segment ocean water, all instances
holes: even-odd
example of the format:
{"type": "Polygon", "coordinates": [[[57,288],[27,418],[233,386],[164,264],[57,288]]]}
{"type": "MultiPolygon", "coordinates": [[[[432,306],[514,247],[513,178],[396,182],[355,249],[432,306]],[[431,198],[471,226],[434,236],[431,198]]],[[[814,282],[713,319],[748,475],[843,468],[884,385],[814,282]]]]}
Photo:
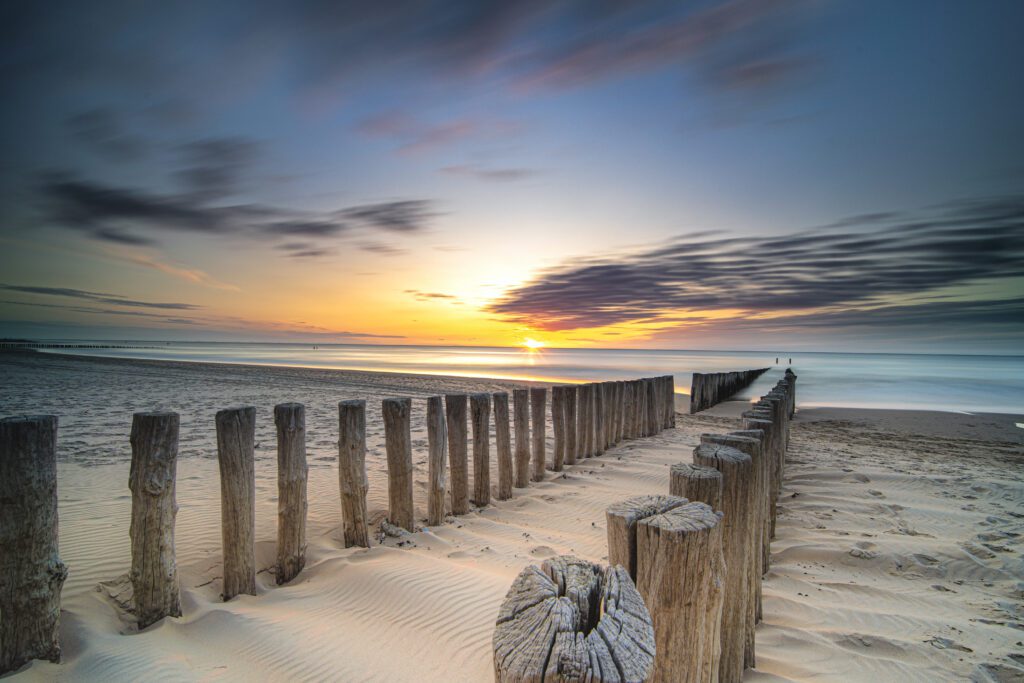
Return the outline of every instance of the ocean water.
{"type": "Polygon", "coordinates": [[[679,393],[688,393],[693,372],[712,372],[768,367],[772,369],[744,393],[745,398],[766,392],[787,366],[799,375],[798,398],[803,407],[825,406],[945,410],[1024,414],[1024,356],[936,355],[914,354],[858,354],[819,352],[779,352],[594,349],[526,349],[483,347],[323,344],[166,342],[145,344],[144,348],[50,350],[55,353],[166,360],[342,369],[560,382],[621,379],[673,373],[679,393]]]}

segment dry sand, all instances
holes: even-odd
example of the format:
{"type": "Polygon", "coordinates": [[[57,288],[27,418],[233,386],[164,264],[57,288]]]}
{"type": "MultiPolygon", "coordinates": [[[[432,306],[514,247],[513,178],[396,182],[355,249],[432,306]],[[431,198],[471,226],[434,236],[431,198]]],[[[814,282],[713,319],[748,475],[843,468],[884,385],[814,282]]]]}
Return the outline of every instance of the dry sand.
{"type": "MultiPolygon", "coordinates": [[[[6,386],[0,412],[10,415],[12,398],[25,393],[26,410],[50,409],[64,416],[60,438],[61,555],[71,571],[63,592],[63,664],[35,662],[13,676],[15,680],[205,680],[492,681],[490,641],[495,616],[510,582],[523,566],[553,554],[573,553],[594,561],[606,559],[604,507],[630,495],[667,492],[669,464],[688,460],[701,432],[736,429],[735,404],[679,419],[679,427],[652,438],[625,444],[516,492],[515,497],[438,527],[367,549],[341,549],[332,405],[342,398],[497,389],[508,383],[367,373],[186,366],[180,364],[62,359],[58,365],[21,355],[0,358],[6,386]],[[271,572],[275,554],[276,482],[272,437],[265,438],[257,465],[258,595],[220,602],[219,486],[216,461],[208,456],[213,410],[245,399],[260,406],[266,424],[274,401],[305,397],[310,406],[308,566],[292,584],[278,587],[271,572]],[[183,458],[179,461],[177,546],[184,614],[138,633],[123,606],[129,562],[127,433],[132,409],[150,408],[154,390],[167,397],[163,404],[183,410],[183,458]],[[36,394],[28,386],[29,376],[43,379],[36,394]]],[[[757,630],[758,670],[747,672],[746,680],[849,681],[1020,680],[1024,672],[1024,568],[1021,557],[1024,528],[1024,433],[1010,416],[815,409],[800,412],[795,422],[771,570],[765,582],[765,620],[757,630]]],[[[386,496],[375,435],[371,440],[371,510],[375,520],[384,515],[386,496]]],[[[425,445],[416,448],[418,516],[424,517],[425,445]]]]}

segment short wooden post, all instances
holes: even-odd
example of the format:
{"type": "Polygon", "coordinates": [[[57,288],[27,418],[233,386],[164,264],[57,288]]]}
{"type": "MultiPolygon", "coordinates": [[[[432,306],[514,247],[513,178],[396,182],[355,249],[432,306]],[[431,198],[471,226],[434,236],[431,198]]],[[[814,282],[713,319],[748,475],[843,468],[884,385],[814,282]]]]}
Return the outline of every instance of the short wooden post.
{"type": "Polygon", "coordinates": [[[515,467],[515,486],[521,488],[528,486],[530,478],[530,458],[531,454],[530,441],[530,422],[529,389],[513,389],[513,398],[515,449],[514,453],[515,467]]]}
{"type": "Polygon", "coordinates": [[[556,472],[562,471],[564,466],[566,443],[565,414],[565,386],[552,386],[551,391],[551,416],[554,439],[554,448],[552,470],[556,472]]]}
{"type": "Polygon", "coordinates": [[[720,639],[724,570],[721,515],[704,503],[692,502],[643,520],[637,524],[637,587],[651,613],[655,633],[656,655],[652,681],[693,683],[719,680],[720,639]]]}
{"type": "Polygon", "coordinates": [[[546,387],[532,387],[530,391],[532,449],[532,480],[536,482],[543,481],[545,476],[546,456],[546,387]]]}
{"type": "Polygon", "coordinates": [[[471,417],[473,437],[473,473],[474,481],[472,502],[479,507],[490,505],[490,469],[489,446],[490,402],[489,394],[479,393],[471,395],[471,417]]]}
{"type": "Polygon", "coordinates": [[[255,483],[254,464],[255,408],[250,406],[218,411],[215,416],[221,486],[222,540],[223,550],[223,599],[227,601],[239,594],[256,595],[255,576],[255,483]]]}
{"type": "Polygon", "coordinates": [[[8,417],[0,421],[0,674],[16,670],[33,659],[44,659],[59,663],[61,654],[59,634],[60,595],[67,571],[58,554],[58,508],[56,456],[57,416],[8,417]]]}
{"type": "Polygon", "coordinates": [[[447,427],[449,463],[451,478],[451,509],[453,515],[460,515],[469,513],[469,489],[467,414],[467,396],[462,394],[445,396],[447,427]]]}
{"type": "Polygon", "coordinates": [[[511,446],[509,412],[509,395],[505,392],[497,392],[492,395],[494,411],[495,433],[498,470],[498,481],[497,500],[503,500],[511,499],[513,493],[514,471],[511,446]]]}
{"type": "Polygon", "coordinates": [[[305,565],[306,554],[307,484],[308,469],[306,458],[305,435],[305,407],[297,402],[276,405],[274,411],[277,439],[278,489],[278,519],[276,584],[285,584],[299,574],[305,565]]]}
{"type": "Polygon", "coordinates": [[[388,519],[391,523],[410,531],[415,531],[413,499],[413,469],[411,443],[411,398],[389,398],[382,401],[382,413],[385,431],[385,443],[387,459],[388,489],[389,506],[388,519]]]}
{"type": "Polygon", "coordinates": [[[722,485],[722,475],[716,468],[687,463],[678,463],[672,465],[670,469],[670,495],[681,496],[693,501],[704,502],[716,509],[721,509],[722,485]]]}
{"type": "Polygon", "coordinates": [[[428,465],[428,506],[427,525],[438,526],[444,523],[446,486],[447,478],[446,465],[447,429],[442,396],[432,396],[427,398],[428,465]]]}
{"type": "Polygon", "coordinates": [[[339,402],[339,483],[342,518],[342,526],[344,547],[360,546],[369,548],[368,518],[366,498],[368,490],[368,483],[365,464],[366,438],[365,400],[346,400],[339,402]]]}
{"type": "Polygon", "coordinates": [[[613,504],[607,508],[606,513],[609,564],[613,566],[620,565],[626,569],[631,577],[635,578],[637,569],[636,525],[641,520],[665,512],[688,502],[685,498],[675,496],[647,495],[635,497],[613,504]]]}
{"type": "Polygon", "coordinates": [[[603,567],[571,556],[560,556],[545,560],[541,567],[531,565],[522,570],[511,586],[500,609],[492,642],[496,683],[521,683],[527,681],[577,681],[638,683],[649,680],[654,663],[654,634],[649,612],[623,567],[603,567]]]}
{"type": "Polygon", "coordinates": [[[565,463],[571,465],[577,462],[579,447],[577,438],[578,432],[577,423],[578,419],[577,404],[577,387],[573,385],[569,385],[564,388],[564,416],[566,436],[565,455],[565,463]]]}

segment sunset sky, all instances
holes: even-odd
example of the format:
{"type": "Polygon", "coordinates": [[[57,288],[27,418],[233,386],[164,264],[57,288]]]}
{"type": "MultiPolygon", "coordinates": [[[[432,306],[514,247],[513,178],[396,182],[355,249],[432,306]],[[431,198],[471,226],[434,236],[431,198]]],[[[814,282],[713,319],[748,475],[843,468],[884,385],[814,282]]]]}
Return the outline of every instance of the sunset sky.
{"type": "Polygon", "coordinates": [[[1024,2],[1016,0],[860,2],[749,0],[718,2],[536,2],[100,2],[2,3],[3,163],[0,167],[0,337],[351,342],[516,345],[528,337],[555,346],[990,352],[1021,352],[1024,333],[1024,2]]]}

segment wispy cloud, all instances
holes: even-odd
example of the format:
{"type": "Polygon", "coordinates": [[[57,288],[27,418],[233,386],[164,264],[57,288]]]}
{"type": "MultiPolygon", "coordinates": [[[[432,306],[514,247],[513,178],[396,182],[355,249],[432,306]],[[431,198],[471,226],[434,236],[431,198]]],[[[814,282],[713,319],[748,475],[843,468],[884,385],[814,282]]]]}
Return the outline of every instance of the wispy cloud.
{"type": "Polygon", "coordinates": [[[118,294],[114,294],[62,287],[49,287],[28,285],[0,284],[0,290],[50,297],[56,297],[76,299],[116,306],[168,310],[197,310],[203,307],[194,304],[174,302],[152,302],[133,299],[118,294]]]}
{"type": "Polygon", "coordinates": [[[451,175],[476,178],[480,180],[498,182],[512,182],[527,179],[538,175],[539,171],[527,168],[490,168],[472,164],[460,164],[443,167],[442,172],[451,175]]]}

